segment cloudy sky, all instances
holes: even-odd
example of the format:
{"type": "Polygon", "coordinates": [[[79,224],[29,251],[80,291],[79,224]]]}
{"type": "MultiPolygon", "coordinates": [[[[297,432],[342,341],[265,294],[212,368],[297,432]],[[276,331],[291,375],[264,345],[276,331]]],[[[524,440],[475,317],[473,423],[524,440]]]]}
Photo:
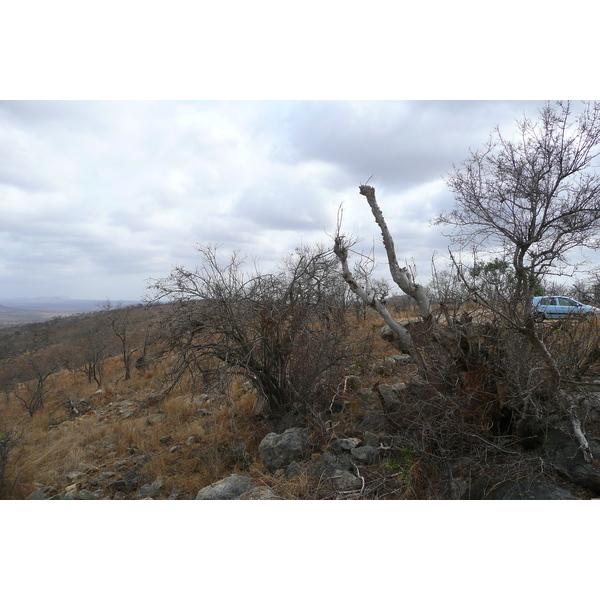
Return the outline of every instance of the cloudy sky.
{"type": "Polygon", "coordinates": [[[358,193],[358,185],[372,176],[378,197],[396,241],[399,256],[415,261],[419,274],[427,278],[432,252],[445,252],[446,240],[428,221],[453,202],[442,178],[473,149],[480,147],[496,124],[508,132],[524,113],[534,116],[541,103],[533,101],[41,101],[1,101],[0,116],[0,298],[65,295],[85,299],[139,299],[145,294],[149,279],[167,275],[175,264],[192,267],[198,262],[194,244],[220,244],[223,258],[233,249],[258,258],[265,271],[273,268],[281,257],[301,243],[329,242],[328,234],[335,230],[337,210],[343,204],[343,231],[363,236],[366,248],[379,236],[365,200],[358,193]]]}

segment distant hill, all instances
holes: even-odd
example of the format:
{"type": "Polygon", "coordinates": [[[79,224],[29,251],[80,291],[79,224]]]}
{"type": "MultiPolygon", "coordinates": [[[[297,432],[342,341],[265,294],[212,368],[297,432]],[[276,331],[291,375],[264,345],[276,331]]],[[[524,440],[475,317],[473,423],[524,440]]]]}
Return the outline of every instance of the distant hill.
{"type": "Polygon", "coordinates": [[[37,321],[41,321],[45,320],[46,316],[39,312],[20,308],[8,307],[4,305],[0,304],[0,327],[37,321]]]}
{"type": "MultiPolygon", "coordinates": [[[[58,316],[69,316],[75,314],[92,312],[102,310],[101,306],[107,300],[84,300],[72,299],[65,296],[59,297],[17,298],[0,299],[0,327],[48,320],[58,316]]],[[[113,308],[118,305],[127,306],[141,303],[138,301],[111,301],[113,308]]]]}

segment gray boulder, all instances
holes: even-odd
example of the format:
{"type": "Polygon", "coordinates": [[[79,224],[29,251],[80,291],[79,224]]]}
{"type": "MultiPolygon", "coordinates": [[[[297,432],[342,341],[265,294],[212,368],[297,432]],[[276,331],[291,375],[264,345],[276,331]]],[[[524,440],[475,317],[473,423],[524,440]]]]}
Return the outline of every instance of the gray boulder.
{"type": "Polygon", "coordinates": [[[354,491],[362,489],[362,480],[352,474],[348,471],[342,470],[335,470],[331,476],[330,480],[338,491],[354,491]]]}
{"type": "Polygon", "coordinates": [[[269,471],[273,472],[278,469],[287,467],[294,461],[298,461],[308,458],[310,454],[309,446],[308,442],[310,434],[310,430],[305,428],[291,428],[284,431],[282,434],[270,433],[262,440],[259,446],[259,452],[262,460],[269,471]]]}
{"type": "Polygon", "coordinates": [[[553,484],[540,482],[512,482],[508,481],[500,484],[489,494],[485,498],[489,500],[572,500],[576,499],[569,491],[553,484]]]}
{"type": "Polygon", "coordinates": [[[150,483],[151,479],[150,475],[144,473],[140,473],[137,467],[127,472],[121,478],[125,483],[127,490],[130,491],[134,490],[138,488],[143,484],[150,483]]]}
{"type": "Polygon", "coordinates": [[[57,490],[52,486],[45,486],[40,488],[39,488],[33,492],[24,499],[29,500],[43,500],[47,499],[51,496],[57,495],[57,490]]]}
{"type": "Polygon", "coordinates": [[[357,438],[339,438],[332,441],[329,445],[329,450],[336,454],[340,454],[346,451],[350,451],[357,447],[361,442],[361,440],[357,438]]]}
{"type": "Polygon", "coordinates": [[[296,476],[300,474],[303,470],[302,466],[297,462],[296,461],[292,461],[285,471],[285,477],[287,478],[291,478],[296,476]]]}
{"type": "Polygon", "coordinates": [[[382,403],[386,411],[391,412],[398,410],[401,406],[401,400],[400,395],[402,390],[406,387],[404,383],[400,383],[395,385],[381,384],[378,387],[382,403]]]}
{"type": "Polygon", "coordinates": [[[379,447],[380,443],[379,436],[369,431],[365,431],[363,434],[362,446],[372,446],[379,447]]]}
{"type": "Polygon", "coordinates": [[[393,358],[398,365],[414,364],[414,360],[410,355],[406,354],[396,354],[391,357],[392,358],[393,358]]]}
{"type": "Polygon", "coordinates": [[[578,499],[566,489],[552,482],[531,480],[493,482],[483,478],[477,478],[471,479],[463,477],[456,477],[450,482],[449,497],[453,499],[468,500],[569,500],[578,499]]]}
{"type": "Polygon", "coordinates": [[[87,489],[84,489],[80,490],[78,495],[80,500],[96,500],[97,496],[91,491],[87,489]]]}
{"type": "Polygon", "coordinates": [[[312,474],[318,478],[320,482],[329,482],[336,490],[344,492],[362,489],[362,480],[355,476],[352,472],[354,468],[351,460],[345,456],[336,456],[326,451],[312,467],[312,474]]]}
{"type": "Polygon", "coordinates": [[[380,411],[368,413],[356,426],[356,430],[362,432],[371,431],[369,432],[377,433],[382,432],[386,428],[387,422],[384,414],[380,411]]]}
{"type": "Polygon", "coordinates": [[[320,478],[324,477],[329,477],[339,470],[344,470],[350,472],[352,472],[354,468],[351,459],[344,455],[342,456],[336,456],[329,452],[325,452],[319,458],[311,467],[310,472],[320,478]]]}
{"type": "Polygon", "coordinates": [[[178,488],[174,487],[171,491],[167,499],[169,500],[173,500],[182,499],[184,495],[184,491],[178,488]]]}
{"type": "Polygon", "coordinates": [[[163,481],[161,477],[157,477],[152,484],[146,484],[142,485],[136,495],[136,499],[144,499],[151,498],[155,499],[157,497],[162,486],[163,481]]]}
{"type": "Polygon", "coordinates": [[[351,455],[359,461],[366,464],[373,464],[376,458],[379,453],[379,449],[374,446],[360,446],[351,450],[351,455]]]}
{"type": "Polygon", "coordinates": [[[587,439],[594,458],[591,463],[586,462],[577,442],[568,435],[557,429],[550,429],[544,437],[543,446],[548,462],[560,473],[579,485],[600,494],[600,439],[588,436],[587,439]]]}
{"type": "Polygon", "coordinates": [[[283,498],[277,495],[272,489],[267,486],[256,486],[245,492],[238,497],[239,500],[282,500],[283,498]]]}
{"type": "Polygon", "coordinates": [[[196,500],[229,500],[238,499],[241,495],[250,490],[254,487],[252,481],[249,477],[233,474],[228,477],[218,481],[200,490],[197,495],[196,500]]]}

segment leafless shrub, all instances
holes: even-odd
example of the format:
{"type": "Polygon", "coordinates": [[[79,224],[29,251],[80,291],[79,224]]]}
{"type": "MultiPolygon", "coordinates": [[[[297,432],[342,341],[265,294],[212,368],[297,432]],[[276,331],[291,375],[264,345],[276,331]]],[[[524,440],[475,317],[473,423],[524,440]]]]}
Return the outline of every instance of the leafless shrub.
{"type": "Polygon", "coordinates": [[[198,385],[222,380],[224,374],[245,376],[265,401],[271,413],[280,415],[294,406],[320,403],[342,376],[342,366],[351,359],[353,349],[344,342],[345,312],[338,299],[339,281],[334,270],[335,258],[331,253],[316,249],[300,249],[285,262],[282,269],[274,273],[246,272],[243,258],[235,253],[225,265],[218,261],[216,248],[199,246],[201,264],[194,272],[178,267],[166,278],[153,283],[154,301],[168,299],[171,303],[171,310],[165,325],[167,348],[175,356],[171,371],[170,388],[176,385],[183,376],[198,380],[198,385]]]}

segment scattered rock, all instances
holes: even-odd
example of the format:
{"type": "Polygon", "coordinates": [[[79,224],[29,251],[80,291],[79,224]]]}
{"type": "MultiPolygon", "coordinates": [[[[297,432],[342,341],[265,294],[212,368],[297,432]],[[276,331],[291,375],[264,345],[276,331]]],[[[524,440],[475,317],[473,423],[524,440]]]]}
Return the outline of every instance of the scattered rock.
{"type": "Polygon", "coordinates": [[[165,418],[166,417],[162,414],[157,413],[149,415],[146,419],[146,424],[148,425],[152,425],[164,422],[165,418]]]}
{"type": "Polygon", "coordinates": [[[399,365],[414,364],[414,360],[410,355],[406,354],[396,354],[391,356],[392,359],[399,365]]]}
{"type": "Polygon", "coordinates": [[[375,411],[369,413],[363,417],[360,422],[356,425],[356,429],[361,432],[366,431],[375,432],[373,433],[382,432],[385,428],[386,424],[386,420],[384,414],[380,411],[375,411]]]}
{"type": "Polygon", "coordinates": [[[39,488],[30,494],[24,499],[29,500],[44,500],[49,498],[49,497],[57,494],[57,490],[52,486],[45,486],[40,488],[39,488]]]}
{"type": "Polygon", "coordinates": [[[342,491],[348,491],[357,490],[362,488],[362,480],[357,477],[348,471],[342,470],[335,470],[329,478],[337,490],[342,491]]]}
{"type": "Polygon", "coordinates": [[[267,486],[256,486],[245,492],[241,494],[238,498],[240,500],[282,500],[283,498],[277,495],[272,489],[267,486]]]}
{"type": "Polygon", "coordinates": [[[336,454],[340,454],[345,451],[350,451],[357,447],[361,442],[361,440],[357,438],[343,438],[333,440],[329,445],[329,450],[336,454]]]}
{"type": "Polygon", "coordinates": [[[298,475],[302,472],[303,468],[298,462],[294,461],[292,461],[285,471],[284,475],[286,478],[290,478],[294,477],[298,475]]]}
{"type": "Polygon", "coordinates": [[[352,461],[347,456],[336,456],[329,452],[324,452],[312,466],[311,471],[319,477],[325,476],[330,477],[337,471],[344,470],[351,472],[353,469],[352,461]]]}
{"type": "Polygon", "coordinates": [[[111,493],[122,492],[130,492],[136,490],[141,486],[148,483],[152,480],[150,475],[139,472],[138,467],[137,467],[124,473],[120,479],[109,483],[106,487],[111,493]]]}
{"type": "Polygon", "coordinates": [[[251,478],[241,475],[232,474],[228,477],[214,483],[200,490],[196,496],[196,500],[230,500],[237,499],[241,495],[254,487],[251,478]]]}
{"type": "Polygon", "coordinates": [[[80,471],[74,471],[69,473],[68,473],[66,477],[69,481],[76,483],[78,483],[86,479],[86,474],[80,471]]]}
{"type": "Polygon", "coordinates": [[[170,493],[167,499],[170,500],[174,500],[179,499],[184,495],[184,491],[178,488],[173,488],[170,493]]]}
{"type": "Polygon", "coordinates": [[[127,485],[125,481],[121,479],[111,482],[106,486],[109,491],[114,493],[119,492],[123,492],[127,490],[127,485]]]}
{"type": "Polygon", "coordinates": [[[152,459],[152,455],[150,454],[145,454],[143,455],[134,456],[133,455],[132,460],[135,465],[140,466],[148,462],[152,459]]]}
{"type": "Polygon", "coordinates": [[[406,385],[402,383],[393,385],[383,384],[376,386],[379,391],[381,402],[386,411],[391,412],[397,411],[401,407],[400,392],[406,385]]]}
{"type": "Polygon", "coordinates": [[[80,500],[95,500],[98,498],[97,497],[94,493],[87,489],[83,489],[79,491],[78,495],[80,500]]]}
{"type": "Polygon", "coordinates": [[[262,460],[266,467],[272,472],[278,469],[287,467],[294,461],[306,459],[310,455],[308,442],[310,434],[310,430],[305,428],[292,428],[285,430],[282,434],[270,433],[260,442],[259,451],[262,460]]]}
{"type": "Polygon", "coordinates": [[[152,484],[146,484],[142,485],[136,495],[136,499],[156,498],[158,495],[163,483],[163,479],[158,476],[152,484]]]}
{"type": "Polygon", "coordinates": [[[96,477],[88,481],[88,485],[93,487],[97,487],[103,484],[117,475],[114,471],[103,471],[96,477]]]}
{"type": "Polygon", "coordinates": [[[379,452],[378,448],[374,446],[361,446],[351,449],[351,455],[358,460],[363,463],[368,464],[373,464],[379,452]]]}
{"type": "Polygon", "coordinates": [[[131,457],[123,460],[117,461],[113,464],[113,468],[116,470],[122,470],[128,467],[131,461],[131,457]]]}
{"type": "Polygon", "coordinates": [[[370,431],[365,431],[363,434],[363,439],[362,446],[372,446],[379,447],[380,441],[379,436],[374,433],[370,431]]]}

